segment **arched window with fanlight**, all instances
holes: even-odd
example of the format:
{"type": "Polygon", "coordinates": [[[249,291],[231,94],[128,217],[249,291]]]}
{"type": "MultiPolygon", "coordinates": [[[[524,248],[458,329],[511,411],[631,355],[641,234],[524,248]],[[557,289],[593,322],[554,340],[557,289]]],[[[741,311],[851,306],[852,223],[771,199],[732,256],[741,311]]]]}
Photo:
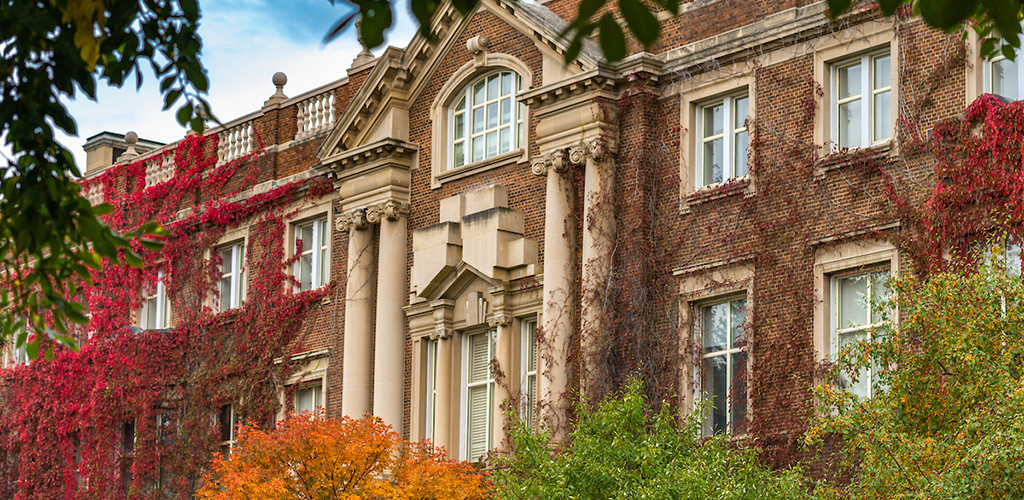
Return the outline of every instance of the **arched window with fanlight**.
{"type": "Polygon", "coordinates": [[[499,71],[482,76],[468,85],[451,101],[449,122],[450,132],[448,169],[452,169],[518,150],[523,144],[523,124],[526,113],[525,106],[517,103],[516,95],[522,89],[523,81],[520,75],[512,71],[499,71]]]}

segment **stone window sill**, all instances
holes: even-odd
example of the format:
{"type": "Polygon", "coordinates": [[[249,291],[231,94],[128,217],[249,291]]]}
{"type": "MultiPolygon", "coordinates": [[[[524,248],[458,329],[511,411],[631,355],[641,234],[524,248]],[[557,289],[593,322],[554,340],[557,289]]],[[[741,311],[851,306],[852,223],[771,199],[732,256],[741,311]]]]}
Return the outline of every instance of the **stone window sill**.
{"type": "Polygon", "coordinates": [[[867,162],[878,161],[886,162],[897,154],[897,149],[893,139],[865,148],[844,149],[827,155],[819,159],[814,173],[819,177],[821,177],[833,170],[841,169],[849,166],[862,165],[867,162]]]}
{"type": "Polygon", "coordinates": [[[510,152],[465,165],[438,173],[435,177],[436,183],[435,188],[447,182],[465,178],[480,173],[520,162],[524,156],[524,149],[522,148],[510,152]]]}
{"type": "Polygon", "coordinates": [[[705,203],[720,199],[739,195],[748,196],[753,195],[753,186],[750,176],[737,177],[724,182],[706,186],[688,195],[684,201],[684,213],[689,211],[692,207],[705,203]]]}

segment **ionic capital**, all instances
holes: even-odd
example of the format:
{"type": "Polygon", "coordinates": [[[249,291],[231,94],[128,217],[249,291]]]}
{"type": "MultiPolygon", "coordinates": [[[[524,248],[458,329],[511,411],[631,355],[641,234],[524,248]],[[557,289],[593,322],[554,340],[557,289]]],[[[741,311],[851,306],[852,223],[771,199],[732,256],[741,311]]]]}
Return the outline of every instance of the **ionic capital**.
{"type": "Polygon", "coordinates": [[[502,313],[497,313],[487,320],[490,327],[506,326],[510,326],[513,321],[513,317],[509,315],[502,313]]]}
{"type": "Polygon", "coordinates": [[[454,333],[454,329],[446,327],[442,325],[439,325],[430,333],[429,338],[432,340],[447,339],[452,337],[454,333]]]}
{"type": "Polygon", "coordinates": [[[361,208],[359,209],[355,209],[338,217],[338,220],[336,224],[336,230],[343,232],[349,232],[353,230],[363,230],[369,227],[370,222],[368,221],[366,211],[367,210],[361,208]]]}
{"type": "Polygon", "coordinates": [[[379,224],[383,218],[390,221],[395,221],[404,216],[408,216],[409,212],[409,204],[399,202],[392,200],[388,201],[367,209],[366,216],[369,223],[374,224],[379,224]]]}

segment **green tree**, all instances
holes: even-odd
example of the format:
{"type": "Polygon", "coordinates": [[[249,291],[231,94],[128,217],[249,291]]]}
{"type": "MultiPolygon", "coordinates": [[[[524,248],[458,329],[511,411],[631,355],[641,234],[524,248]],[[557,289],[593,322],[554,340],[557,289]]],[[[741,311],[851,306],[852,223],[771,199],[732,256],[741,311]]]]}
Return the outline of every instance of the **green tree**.
{"type": "Polygon", "coordinates": [[[799,472],[794,470],[772,471],[759,462],[755,448],[748,443],[733,444],[727,436],[702,437],[700,412],[692,412],[680,422],[666,403],[657,414],[648,414],[640,382],[633,381],[617,398],[610,399],[591,412],[583,405],[576,407],[579,416],[565,449],[556,450],[547,433],[535,433],[517,418],[511,418],[511,455],[497,457],[494,476],[500,499],[566,498],[575,499],[672,499],[707,498],[757,500],[762,499],[793,499],[806,497],[807,490],[799,472]]]}
{"type": "Polygon", "coordinates": [[[77,126],[60,100],[80,93],[94,100],[98,81],[119,87],[134,74],[138,87],[142,82],[142,66],[148,65],[160,80],[166,108],[183,98],[186,102],[177,115],[179,122],[202,129],[201,109],[209,109],[200,94],[207,90],[207,77],[198,57],[202,43],[196,32],[200,15],[197,0],[3,0],[0,4],[0,25],[5,33],[0,41],[0,118],[3,122],[2,137],[14,155],[7,159],[0,192],[0,255],[4,256],[0,294],[0,340],[14,339],[19,347],[27,342],[29,358],[34,358],[44,337],[49,337],[74,348],[74,341],[67,336],[67,322],[87,323],[83,305],[75,300],[80,283],[90,281],[88,267],[99,268],[104,258],[142,265],[131,249],[133,244],[152,246],[159,243],[137,240],[142,234],[161,235],[159,226],[148,224],[129,234],[115,234],[98,218],[112,210],[108,204],[94,207],[82,196],[74,178],[80,175],[71,153],[54,139],[54,126],[74,136],[77,126]]]}
{"type": "Polygon", "coordinates": [[[822,498],[930,498],[945,499],[1024,498],[1024,391],[1024,284],[1019,276],[1008,275],[999,265],[985,265],[979,273],[969,270],[933,275],[922,283],[906,276],[891,283],[891,302],[879,306],[888,312],[899,310],[899,327],[875,332],[875,341],[856,344],[841,351],[833,373],[855,373],[868,366],[883,367],[874,381],[878,390],[869,400],[861,400],[826,383],[816,390],[822,401],[822,415],[806,436],[810,443],[821,443],[826,435],[840,435],[852,483],[844,487],[821,485],[817,491],[822,498]]]}

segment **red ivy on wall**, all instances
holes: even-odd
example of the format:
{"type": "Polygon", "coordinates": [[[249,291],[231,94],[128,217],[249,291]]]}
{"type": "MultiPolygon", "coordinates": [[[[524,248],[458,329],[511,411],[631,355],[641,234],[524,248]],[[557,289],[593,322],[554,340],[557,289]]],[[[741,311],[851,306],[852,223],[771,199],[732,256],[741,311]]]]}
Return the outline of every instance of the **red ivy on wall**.
{"type": "Polygon", "coordinates": [[[123,232],[155,219],[170,231],[162,250],[150,251],[137,244],[133,249],[143,262],[141,269],[104,261],[102,271],[92,271],[91,284],[80,283],[88,293],[91,324],[80,332],[83,346],[78,354],[60,349],[52,361],[40,359],[5,372],[0,430],[0,446],[7,460],[0,460],[0,498],[49,499],[179,498],[191,495],[221,440],[217,417],[222,405],[232,404],[238,416],[263,424],[273,421],[290,363],[273,363],[276,358],[286,358],[302,336],[303,326],[331,287],[293,294],[294,279],[288,271],[295,259],[285,259],[286,208],[305,190],[307,198],[319,198],[331,192],[331,184],[321,179],[293,182],[238,201],[240,193],[256,184],[258,152],[217,166],[217,136],[195,136],[184,139],[175,150],[175,171],[171,180],[146,187],[144,161],[110,167],[103,174],[82,183],[85,191],[102,186],[105,200],[115,206],[104,222],[123,232]],[[216,294],[221,260],[213,248],[229,229],[249,227],[245,265],[250,299],[239,308],[216,314],[209,299],[216,294]],[[144,296],[151,294],[162,271],[174,318],[174,328],[142,331],[132,326],[144,296]]]}

